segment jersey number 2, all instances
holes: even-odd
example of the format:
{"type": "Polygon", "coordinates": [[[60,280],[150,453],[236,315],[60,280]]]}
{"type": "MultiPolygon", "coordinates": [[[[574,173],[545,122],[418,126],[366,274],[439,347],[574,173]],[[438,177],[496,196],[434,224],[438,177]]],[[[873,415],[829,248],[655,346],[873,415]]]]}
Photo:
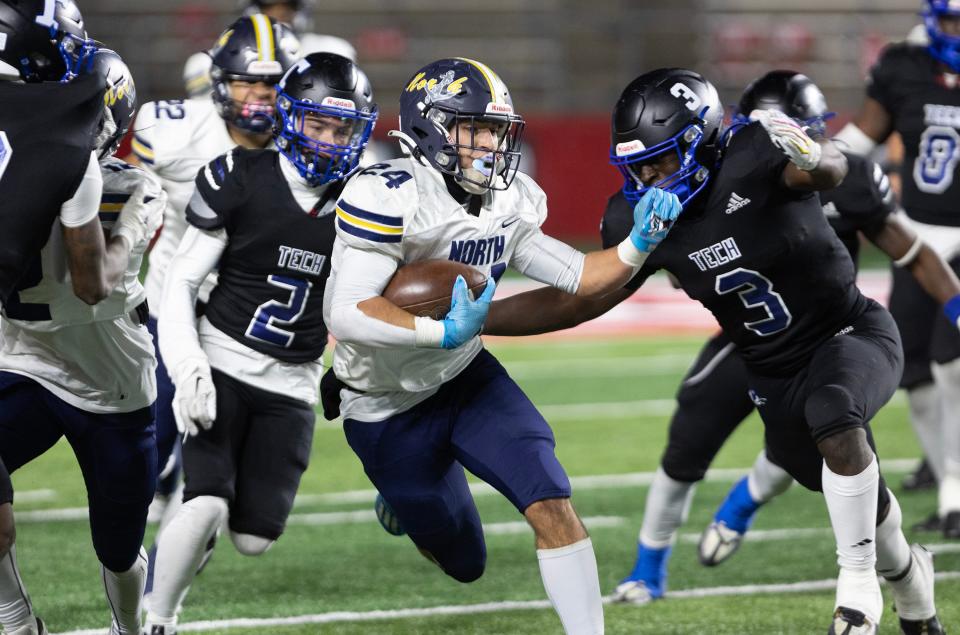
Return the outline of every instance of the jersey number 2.
{"type": "Polygon", "coordinates": [[[764,308],[768,316],[763,319],[744,323],[744,326],[762,337],[769,336],[784,330],[791,324],[792,316],[779,293],[775,292],[769,279],[753,270],[740,268],[717,276],[715,280],[716,294],[723,295],[733,292],[737,292],[745,308],[764,308]]]}
{"type": "Polygon", "coordinates": [[[303,314],[312,285],[310,281],[278,275],[271,275],[266,278],[269,284],[289,291],[290,297],[286,303],[273,300],[260,304],[245,332],[247,337],[288,349],[294,341],[295,333],[276,326],[293,324],[303,314]]]}

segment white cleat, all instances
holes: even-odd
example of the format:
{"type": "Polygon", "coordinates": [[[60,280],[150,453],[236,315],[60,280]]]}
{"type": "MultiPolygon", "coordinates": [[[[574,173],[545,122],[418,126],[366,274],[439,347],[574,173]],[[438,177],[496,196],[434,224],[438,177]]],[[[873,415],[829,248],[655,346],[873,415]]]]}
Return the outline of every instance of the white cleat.
{"type": "Polygon", "coordinates": [[[715,566],[723,562],[735,553],[742,543],[744,534],[730,528],[722,521],[713,521],[702,533],[698,548],[699,561],[705,566],[715,566]]]}
{"type": "Polygon", "coordinates": [[[628,580],[619,584],[614,591],[612,598],[613,602],[640,605],[645,605],[663,596],[659,595],[654,595],[642,580],[628,580]]]}
{"type": "Polygon", "coordinates": [[[832,623],[827,635],[877,635],[877,625],[874,623],[861,612],[853,609],[849,609],[841,606],[836,609],[832,623]]]}

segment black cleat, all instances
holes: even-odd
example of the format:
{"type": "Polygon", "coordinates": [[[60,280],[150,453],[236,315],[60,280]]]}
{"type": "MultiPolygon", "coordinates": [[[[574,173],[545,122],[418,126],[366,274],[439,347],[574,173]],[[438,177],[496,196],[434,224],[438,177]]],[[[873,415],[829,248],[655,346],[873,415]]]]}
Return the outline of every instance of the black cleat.
{"type": "Polygon", "coordinates": [[[936,615],[925,620],[911,620],[899,619],[900,627],[902,635],[944,635],[945,631],[936,615]]]}
{"type": "Polygon", "coordinates": [[[914,471],[906,476],[901,483],[902,488],[906,491],[922,491],[935,489],[937,485],[936,480],[928,461],[924,458],[914,471]]]}
{"type": "Polygon", "coordinates": [[[937,512],[934,511],[925,519],[914,524],[910,527],[912,531],[931,532],[939,532],[943,530],[943,523],[937,512]]]}
{"type": "Polygon", "coordinates": [[[947,514],[942,523],[942,530],[944,538],[951,539],[960,539],[960,511],[952,511],[947,514]]]}

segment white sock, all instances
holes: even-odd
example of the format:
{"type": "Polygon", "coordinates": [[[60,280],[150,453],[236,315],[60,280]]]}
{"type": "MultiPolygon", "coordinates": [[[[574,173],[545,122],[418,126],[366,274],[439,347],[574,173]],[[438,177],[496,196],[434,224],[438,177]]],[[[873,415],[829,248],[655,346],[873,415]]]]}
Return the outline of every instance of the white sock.
{"type": "Polygon", "coordinates": [[[932,364],[931,368],[940,398],[942,418],[940,443],[943,450],[943,469],[939,492],[939,503],[938,510],[941,518],[951,512],[960,511],[960,358],[944,364],[932,364]]]}
{"type": "Polygon", "coordinates": [[[552,549],[537,549],[537,555],[542,579],[547,595],[559,617],[567,635],[602,635],[604,631],[603,609],[596,560],[590,537],[570,545],[552,549]]]}
{"type": "Polygon", "coordinates": [[[890,500],[888,515],[876,528],[876,572],[885,577],[895,577],[903,573],[907,568],[911,559],[911,555],[909,546],[902,531],[902,513],[898,502],[892,491],[887,489],[890,500]]]}
{"type": "Polygon", "coordinates": [[[875,624],[879,624],[883,606],[881,591],[875,572],[876,556],[876,519],[879,471],[875,455],[868,466],[859,474],[852,476],[843,476],[833,473],[824,462],[822,469],[822,479],[823,491],[837,544],[838,563],[840,567],[837,589],[836,605],[863,612],[875,624]]]}
{"type": "Polygon", "coordinates": [[[943,473],[944,467],[944,454],[942,444],[941,422],[942,418],[940,396],[936,385],[932,382],[907,390],[907,396],[911,423],[921,447],[927,459],[935,478],[939,481],[943,473]]]}
{"type": "Polygon", "coordinates": [[[158,532],[155,541],[159,539],[159,534],[170,522],[176,515],[182,505],[182,501],[185,484],[182,478],[181,478],[176,488],[169,498],[159,522],[158,532]]]}
{"type": "Polygon", "coordinates": [[[0,624],[8,632],[18,628],[35,625],[35,618],[29,596],[22,581],[16,561],[16,545],[12,545],[9,552],[0,562],[0,624]]]}
{"type": "Polygon", "coordinates": [[[206,551],[206,545],[228,515],[228,505],[226,499],[210,496],[200,496],[184,503],[159,537],[155,567],[153,590],[147,603],[147,623],[174,624],[178,607],[185,597],[199,565],[206,551]]]}
{"type": "Polygon", "coordinates": [[[787,490],[793,482],[793,478],[783,469],[770,461],[764,450],[759,453],[748,477],[747,486],[751,497],[758,503],[766,503],[787,490]]]}
{"type": "Polygon", "coordinates": [[[696,484],[674,480],[660,467],[656,472],[647,495],[644,514],[639,536],[641,543],[650,548],[659,549],[672,545],[675,540],[677,530],[685,521],[688,515],[696,484]]]}
{"type": "Polygon", "coordinates": [[[141,546],[137,559],[131,568],[123,572],[114,572],[101,565],[101,575],[113,620],[111,634],[116,633],[123,635],[140,635],[140,620],[143,595],[147,574],[147,553],[141,546]]]}

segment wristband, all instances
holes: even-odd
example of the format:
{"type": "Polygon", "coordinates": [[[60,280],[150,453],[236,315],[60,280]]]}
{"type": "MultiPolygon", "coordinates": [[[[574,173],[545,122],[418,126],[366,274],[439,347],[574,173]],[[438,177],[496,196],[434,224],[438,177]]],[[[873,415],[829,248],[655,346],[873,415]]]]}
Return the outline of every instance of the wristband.
{"type": "Polygon", "coordinates": [[[638,269],[642,266],[648,257],[649,253],[642,252],[634,245],[632,239],[628,237],[618,245],[617,250],[619,258],[622,262],[628,266],[638,269]]]}
{"type": "Polygon", "coordinates": [[[424,348],[441,348],[445,332],[445,328],[443,322],[426,317],[415,317],[416,346],[424,348]]]}

